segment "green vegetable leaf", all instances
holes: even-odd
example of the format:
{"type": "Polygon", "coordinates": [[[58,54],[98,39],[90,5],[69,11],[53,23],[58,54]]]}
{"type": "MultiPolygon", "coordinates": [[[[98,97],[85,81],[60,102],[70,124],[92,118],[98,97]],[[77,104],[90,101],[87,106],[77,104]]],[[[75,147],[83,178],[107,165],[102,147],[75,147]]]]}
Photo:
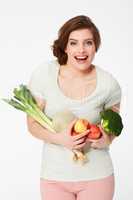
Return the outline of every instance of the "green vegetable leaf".
{"type": "Polygon", "coordinates": [[[14,88],[13,92],[14,98],[8,99],[3,99],[5,102],[9,104],[15,108],[25,112],[26,113],[30,116],[32,117],[42,125],[50,130],[52,130],[54,131],[52,124],[52,120],[44,113],[42,112],[38,106],[36,101],[31,92],[27,87],[26,85],[21,84],[18,88],[14,88]]]}
{"type": "Polygon", "coordinates": [[[122,119],[119,113],[116,112],[110,109],[105,109],[107,110],[104,110],[100,112],[101,120],[101,124],[103,128],[108,134],[112,134],[116,136],[119,136],[121,133],[123,128],[123,124],[122,119]]]}
{"type": "Polygon", "coordinates": [[[4,101],[17,109],[21,110],[25,112],[25,106],[21,104],[13,99],[3,99],[3,101],[4,101]]]}

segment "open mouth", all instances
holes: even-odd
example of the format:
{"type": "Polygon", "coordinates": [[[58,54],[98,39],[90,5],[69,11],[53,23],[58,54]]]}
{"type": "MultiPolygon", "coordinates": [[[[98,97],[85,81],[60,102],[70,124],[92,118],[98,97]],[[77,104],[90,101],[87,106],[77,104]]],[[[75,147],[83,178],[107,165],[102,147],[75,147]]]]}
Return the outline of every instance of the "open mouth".
{"type": "Polygon", "coordinates": [[[75,56],[74,58],[78,61],[83,61],[87,60],[88,56],[75,56]]]}

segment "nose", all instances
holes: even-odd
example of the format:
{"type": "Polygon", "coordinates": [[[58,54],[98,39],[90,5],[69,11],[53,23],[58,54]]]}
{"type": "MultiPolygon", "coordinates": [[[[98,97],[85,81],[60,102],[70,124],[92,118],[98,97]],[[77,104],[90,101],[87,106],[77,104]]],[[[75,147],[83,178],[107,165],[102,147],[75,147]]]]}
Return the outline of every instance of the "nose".
{"type": "Polygon", "coordinates": [[[80,45],[79,45],[78,49],[79,53],[83,53],[85,50],[84,45],[82,44],[80,45]]]}

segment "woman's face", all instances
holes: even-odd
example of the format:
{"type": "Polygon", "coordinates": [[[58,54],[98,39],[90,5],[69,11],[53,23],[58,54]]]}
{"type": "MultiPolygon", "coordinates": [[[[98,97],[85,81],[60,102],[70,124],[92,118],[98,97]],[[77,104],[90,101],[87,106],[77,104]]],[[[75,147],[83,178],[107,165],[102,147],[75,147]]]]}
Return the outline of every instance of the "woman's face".
{"type": "Polygon", "coordinates": [[[76,30],[70,33],[68,40],[68,42],[65,51],[68,57],[67,61],[67,65],[71,67],[73,67],[79,70],[84,70],[88,69],[91,64],[96,52],[95,46],[92,33],[91,32],[89,29],[83,29],[79,30],[76,30]]]}

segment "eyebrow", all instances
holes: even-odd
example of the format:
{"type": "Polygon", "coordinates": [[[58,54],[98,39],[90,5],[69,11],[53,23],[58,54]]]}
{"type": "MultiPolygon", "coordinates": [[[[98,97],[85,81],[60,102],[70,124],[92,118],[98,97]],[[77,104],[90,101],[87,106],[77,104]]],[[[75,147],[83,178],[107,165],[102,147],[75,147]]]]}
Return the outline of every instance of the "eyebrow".
{"type": "MultiPolygon", "coordinates": [[[[88,38],[83,41],[93,41],[93,38],[88,38]]],[[[73,38],[71,38],[68,40],[79,41],[73,38]]]]}

